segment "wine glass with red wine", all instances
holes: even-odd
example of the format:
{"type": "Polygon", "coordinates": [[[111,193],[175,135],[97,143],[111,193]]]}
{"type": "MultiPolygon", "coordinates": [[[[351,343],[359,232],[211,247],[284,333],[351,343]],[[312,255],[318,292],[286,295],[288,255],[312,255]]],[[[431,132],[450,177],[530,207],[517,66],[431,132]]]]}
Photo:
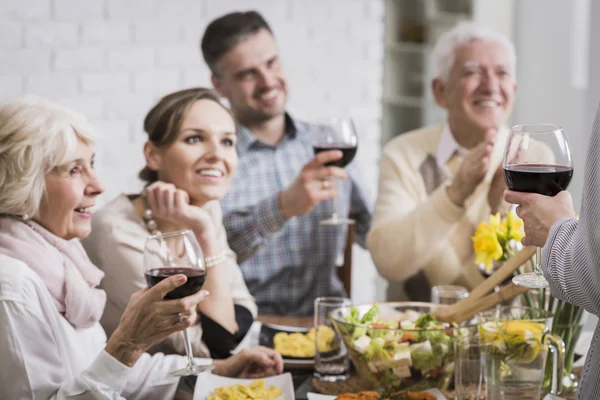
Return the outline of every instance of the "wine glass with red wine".
{"type": "MultiPolygon", "coordinates": [[[[186,283],[169,292],[164,296],[165,300],[180,299],[194,294],[201,290],[206,278],[207,273],[203,253],[194,235],[190,230],[162,234],[158,233],[147,238],[143,255],[146,282],[150,288],[165,279],[173,275],[182,274],[187,277],[186,283]]],[[[193,361],[192,349],[187,329],[183,330],[187,359],[187,367],[171,372],[173,376],[185,376],[194,375],[212,368],[214,366],[199,366],[193,361]]]]}
{"type": "MultiPolygon", "coordinates": [[[[336,150],[340,150],[343,154],[341,159],[331,162],[325,164],[325,166],[336,166],[344,169],[356,156],[358,140],[355,127],[352,119],[346,118],[330,118],[317,124],[313,134],[313,147],[315,154],[325,151],[336,150]]],[[[356,221],[338,215],[337,197],[333,199],[333,212],[331,217],[320,222],[323,225],[345,225],[352,224],[356,221]]],[[[333,179],[333,184],[337,184],[337,180],[333,179]]]]}
{"type": "MultiPolygon", "coordinates": [[[[543,123],[535,124],[517,125],[513,127],[506,144],[503,161],[504,177],[508,188],[513,191],[535,193],[547,196],[554,196],[560,192],[567,189],[573,175],[573,166],[571,150],[564,129],[558,125],[543,123]]],[[[518,285],[531,288],[546,288],[548,284],[541,271],[541,249],[538,247],[536,255],[536,264],[533,272],[518,275],[513,278],[513,282],[518,285]]]]}

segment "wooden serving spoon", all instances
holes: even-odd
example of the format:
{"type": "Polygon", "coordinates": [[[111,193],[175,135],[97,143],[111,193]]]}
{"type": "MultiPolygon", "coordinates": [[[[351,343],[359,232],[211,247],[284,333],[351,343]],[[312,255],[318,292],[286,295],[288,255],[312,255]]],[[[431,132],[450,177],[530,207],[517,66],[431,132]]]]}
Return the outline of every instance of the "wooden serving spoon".
{"type": "Polygon", "coordinates": [[[516,285],[511,282],[500,289],[500,291],[489,294],[495,287],[499,285],[507,278],[518,268],[535,254],[535,247],[528,246],[524,248],[504,263],[498,270],[471,291],[468,297],[450,306],[433,311],[430,313],[440,321],[450,323],[454,322],[458,324],[472,318],[476,313],[489,309],[502,302],[513,298],[528,291],[529,288],[521,287],[516,285]]]}

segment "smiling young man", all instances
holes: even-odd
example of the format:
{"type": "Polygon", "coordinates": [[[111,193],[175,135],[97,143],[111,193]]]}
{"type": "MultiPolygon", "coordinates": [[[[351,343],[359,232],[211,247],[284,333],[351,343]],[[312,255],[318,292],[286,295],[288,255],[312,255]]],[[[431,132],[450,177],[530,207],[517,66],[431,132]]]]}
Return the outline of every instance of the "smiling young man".
{"type": "Polygon", "coordinates": [[[311,137],[315,127],[293,119],[285,110],[288,92],[287,80],[272,31],[261,15],[254,11],[230,13],[211,22],[204,33],[201,46],[204,59],[212,71],[212,81],[216,90],[228,100],[239,125],[239,136],[237,146],[240,162],[229,193],[222,202],[224,221],[230,246],[237,254],[247,285],[256,299],[262,314],[288,315],[312,315],[314,298],[321,296],[339,296],[344,294],[343,287],[335,272],[336,258],[343,252],[347,233],[347,227],[322,227],[318,222],[330,216],[332,211],[332,199],[337,196],[340,216],[356,215],[358,241],[363,244],[370,224],[370,213],[352,175],[352,166],[346,170],[336,167],[325,167],[326,163],[342,158],[342,151],[329,151],[314,155],[311,137]],[[337,190],[327,181],[329,177],[342,178],[337,190]]]}
{"type": "Polygon", "coordinates": [[[400,284],[390,283],[387,297],[392,300],[404,299],[429,301],[430,286],[448,284],[461,285],[471,289],[483,279],[474,262],[471,237],[479,223],[505,206],[502,197],[505,187],[501,166],[504,146],[508,131],[504,125],[512,109],[517,86],[515,79],[516,57],[514,47],[505,37],[469,22],[463,22],[441,36],[433,51],[437,70],[431,85],[437,104],[447,110],[447,119],[444,123],[402,134],[388,143],[384,148],[380,165],[379,193],[368,238],[368,247],[379,272],[387,278],[400,284]]]}

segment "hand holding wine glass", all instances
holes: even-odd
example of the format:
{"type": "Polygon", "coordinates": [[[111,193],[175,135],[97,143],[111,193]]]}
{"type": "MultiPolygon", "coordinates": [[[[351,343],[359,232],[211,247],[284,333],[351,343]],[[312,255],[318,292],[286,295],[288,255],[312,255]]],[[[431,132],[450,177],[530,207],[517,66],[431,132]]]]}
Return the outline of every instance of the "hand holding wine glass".
{"type": "Polygon", "coordinates": [[[197,321],[196,307],[209,294],[205,291],[200,291],[179,301],[163,301],[165,295],[184,284],[186,280],[186,276],[171,276],[153,287],[140,290],[132,295],[122,317],[119,325],[107,342],[106,351],[124,364],[132,367],[141,354],[153,345],[159,343],[171,334],[191,326],[197,321]]]}
{"type": "Polygon", "coordinates": [[[337,167],[323,167],[330,163],[335,162],[343,157],[342,152],[334,151],[320,152],[308,162],[303,168],[295,180],[290,186],[280,193],[279,201],[282,215],[286,218],[303,215],[313,210],[315,206],[321,202],[335,198],[335,187],[329,180],[334,178],[341,179],[347,178],[347,174],[344,170],[337,167]],[[324,186],[324,181],[328,184],[324,186]]]}
{"type": "MultiPolygon", "coordinates": [[[[339,118],[330,118],[319,124],[313,133],[313,149],[317,155],[322,152],[333,150],[338,150],[342,152],[342,158],[325,164],[325,166],[335,166],[341,168],[345,168],[354,158],[357,151],[358,139],[353,121],[351,119],[339,118]]],[[[328,219],[321,221],[321,225],[342,225],[353,224],[354,220],[339,216],[337,205],[337,197],[334,197],[333,210],[332,216],[328,219]]],[[[324,186],[332,184],[327,181],[323,181],[324,186]]],[[[338,180],[334,180],[335,185],[338,180]]]]}
{"type": "Polygon", "coordinates": [[[524,221],[524,226],[525,236],[522,241],[523,245],[541,247],[545,245],[552,225],[561,218],[567,218],[576,219],[576,214],[570,193],[566,191],[559,192],[556,196],[552,197],[531,193],[524,193],[507,190],[505,196],[505,201],[518,205],[518,216],[524,221]]]}
{"type": "MultiPolygon", "coordinates": [[[[505,178],[508,189],[517,192],[535,193],[545,196],[555,196],[560,192],[567,189],[573,174],[573,165],[570,147],[564,129],[558,125],[550,124],[527,124],[513,127],[506,144],[503,161],[503,166],[505,178]]],[[[538,246],[534,273],[521,274],[512,279],[515,284],[532,288],[542,288],[547,287],[548,283],[543,276],[540,268],[541,250],[538,246]]],[[[517,214],[521,216],[521,210],[517,209],[517,214]]]]}
{"type": "MultiPolygon", "coordinates": [[[[150,236],[146,241],[144,253],[144,264],[146,281],[151,288],[173,275],[184,274],[187,278],[185,283],[164,295],[164,299],[182,299],[173,303],[178,304],[183,302],[189,297],[199,292],[205,281],[207,273],[203,254],[194,234],[188,230],[150,236]]],[[[171,372],[176,376],[185,376],[197,374],[213,367],[211,366],[199,366],[194,363],[190,341],[186,328],[183,332],[185,340],[188,364],[185,368],[171,372]]],[[[180,312],[177,316],[181,320],[186,319],[186,315],[180,312]]],[[[170,302],[165,302],[165,307],[168,307],[170,302]]]]}

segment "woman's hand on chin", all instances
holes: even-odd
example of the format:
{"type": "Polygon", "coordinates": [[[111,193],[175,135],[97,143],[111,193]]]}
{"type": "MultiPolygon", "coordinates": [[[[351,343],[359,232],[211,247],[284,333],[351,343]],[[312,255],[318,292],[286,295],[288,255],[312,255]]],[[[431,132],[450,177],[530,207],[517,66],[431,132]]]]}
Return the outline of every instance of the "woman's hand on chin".
{"type": "Polygon", "coordinates": [[[145,190],[145,194],[148,207],[152,212],[154,217],[182,227],[186,229],[191,229],[200,239],[204,236],[214,236],[215,229],[211,218],[207,211],[202,208],[190,204],[190,198],[188,193],[178,188],[174,184],[157,181],[148,186],[145,190]]]}
{"type": "Polygon", "coordinates": [[[145,288],[133,294],[121,318],[119,325],[108,341],[105,350],[115,358],[126,365],[132,367],[144,351],[154,344],[159,343],[171,334],[191,326],[197,322],[197,304],[207,296],[209,292],[202,290],[185,298],[174,300],[163,300],[166,294],[185,283],[188,279],[182,274],[166,278],[151,288],[145,288]]]}
{"type": "Polygon", "coordinates": [[[281,355],[274,350],[262,346],[258,346],[250,349],[245,349],[238,353],[224,360],[215,360],[215,374],[231,377],[246,378],[259,378],[271,376],[283,373],[283,361],[281,355]]]}

